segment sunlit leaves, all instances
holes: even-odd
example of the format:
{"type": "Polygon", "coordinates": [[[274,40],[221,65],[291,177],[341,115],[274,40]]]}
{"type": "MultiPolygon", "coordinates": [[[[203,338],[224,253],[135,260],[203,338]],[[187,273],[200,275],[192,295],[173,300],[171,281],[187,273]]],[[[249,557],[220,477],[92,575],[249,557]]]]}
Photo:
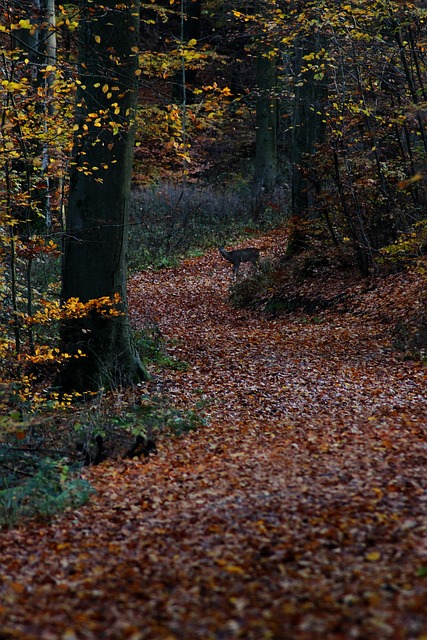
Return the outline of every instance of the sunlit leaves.
{"type": "Polygon", "coordinates": [[[22,362],[45,365],[51,363],[62,363],[71,358],[78,358],[85,357],[84,351],[78,350],[75,354],[71,355],[62,351],[58,348],[52,348],[45,345],[42,345],[35,348],[33,353],[29,354],[28,353],[20,354],[18,360],[22,362]]]}
{"type": "MultiPolygon", "coordinates": [[[[5,52],[3,59],[3,78],[0,84],[0,102],[3,114],[0,130],[0,158],[3,166],[8,168],[9,206],[20,206],[18,202],[23,186],[20,182],[20,176],[11,163],[14,159],[23,158],[25,164],[31,163],[35,170],[32,174],[32,183],[28,184],[27,198],[34,197],[40,188],[46,189],[46,178],[57,179],[63,178],[66,170],[67,157],[71,144],[71,128],[69,124],[74,115],[72,100],[74,92],[74,83],[67,69],[62,66],[47,64],[39,69],[40,77],[46,77],[46,83],[34,82],[32,67],[27,59],[11,63],[17,53],[12,50],[5,52]],[[49,147],[49,159],[47,162],[47,147],[49,147]],[[44,105],[42,110],[39,105],[44,105]]],[[[52,207],[58,207],[61,195],[58,191],[51,194],[52,207]]],[[[28,28],[27,24],[20,21],[16,28],[28,28]]],[[[0,178],[4,190],[6,177],[3,172],[0,178]]]]}
{"type": "Polygon", "coordinates": [[[61,303],[57,301],[40,300],[40,304],[42,308],[32,316],[25,318],[25,322],[28,326],[34,324],[46,324],[54,321],[78,318],[84,318],[93,313],[105,318],[115,317],[123,315],[123,311],[120,308],[120,298],[119,294],[115,294],[112,298],[106,296],[90,300],[85,303],[81,302],[78,298],[71,298],[61,303]]]}

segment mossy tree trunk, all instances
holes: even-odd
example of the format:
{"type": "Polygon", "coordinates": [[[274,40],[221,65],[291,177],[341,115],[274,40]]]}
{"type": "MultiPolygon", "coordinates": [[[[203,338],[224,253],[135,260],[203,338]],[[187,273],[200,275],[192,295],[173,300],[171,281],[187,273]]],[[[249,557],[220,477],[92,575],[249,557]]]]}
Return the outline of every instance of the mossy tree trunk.
{"type": "Polygon", "coordinates": [[[84,303],[92,299],[119,294],[121,301],[119,308],[123,315],[116,317],[103,317],[97,314],[65,321],[62,327],[62,349],[74,356],[79,349],[87,355],[70,359],[60,378],[60,384],[64,390],[80,390],[95,389],[102,385],[113,386],[126,384],[138,377],[146,377],[146,373],[135,350],[127,316],[126,295],[126,261],[128,230],[128,209],[130,193],[134,134],[134,119],[137,100],[139,11],[139,0],[128,0],[120,3],[110,0],[99,2],[81,0],[78,105],[77,121],[64,245],[62,299],[77,297],[84,303]]]}

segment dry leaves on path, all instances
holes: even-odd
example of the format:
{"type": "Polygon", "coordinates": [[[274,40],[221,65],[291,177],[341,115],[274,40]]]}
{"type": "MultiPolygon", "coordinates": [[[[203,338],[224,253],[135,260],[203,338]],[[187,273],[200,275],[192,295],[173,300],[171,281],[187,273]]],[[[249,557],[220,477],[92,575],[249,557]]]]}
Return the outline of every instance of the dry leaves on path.
{"type": "Polygon", "coordinates": [[[213,252],[172,269],[138,274],[130,281],[130,306],[135,327],[156,321],[167,339],[169,354],[188,363],[187,370],[163,371],[149,384],[139,389],[171,394],[178,406],[192,409],[202,403],[209,423],[194,434],[160,443],[158,456],[147,461],[106,462],[86,473],[99,492],[87,507],[66,514],[45,525],[34,523],[4,534],[0,540],[3,578],[0,590],[1,638],[33,639],[230,640],[236,638],[259,640],[363,639],[424,640],[427,636],[427,587],[426,372],[417,363],[400,361],[392,350],[388,327],[373,316],[368,323],[362,315],[324,313],[318,325],[298,315],[271,320],[231,308],[226,302],[230,267],[213,252]]]}

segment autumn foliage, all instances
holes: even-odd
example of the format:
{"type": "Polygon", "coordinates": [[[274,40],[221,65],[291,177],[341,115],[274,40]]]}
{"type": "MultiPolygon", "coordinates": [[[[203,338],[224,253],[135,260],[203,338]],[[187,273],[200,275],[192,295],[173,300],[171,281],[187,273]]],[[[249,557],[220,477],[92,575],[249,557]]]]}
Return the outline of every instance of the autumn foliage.
{"type": "MultiPolygon", "coordinates": [[[[3,581],[0,617],[3,638],[58,637],[171,639],[262,638],[310,640],[314,637],[408,640],[426,635],[425,482],[426,372],[419,362],[405,361],[393,348],[393,322],[406,307],[406,295],[414,286],[413,276],[404,272],[374,281],[364,290],[353,280],[347,309],[322,311],[315,317],[298,312],[271,319],[257,313],[230,309],[227,295],[231,268],[214,250],[204,257],[188,259],[179,267],[133,275],[128,291],[133,325],[140,328],[148,318],[160,325],[170,357],[187,362],[188,368],[166,368],[136,392],[167,393],[177,407],[202,410],[208,424],[178,439],[160,438],[156,454],[143,459],[106,461],[84,473],[97,492],[88,506],[68,512],[48,523],[32,522],[1,535],[3,581]]],[[[281,239],[277,233],[251,240],[268,259],[281,239]]],[[[321,279],[331,296],[350,284],[336,276],[321,279]]],[[[134,402],[132,393],[121,402],[134,402]]]]}
{"type": "Polygon", "coordinates": [[[427,302],[426,293],[427,14],[424,1],[352,0],[341,2],[269,0],[251,3],[238,0],[64,3],[0,1],[0,527],[0,638],[24,640],[234,640],[427,640],[426,477],[426,390],[427,302]],[[84,365],[89,355],[109,373],[93,392],[64,393],[60,375],[69,362],[84,365]],[[67,277],[93,290],[94,277],[108,262],[106,283],[120,261],[120,290],[80,297],[61,294],[67,277]],[[232,250],[252,246],[260,251],[259,269],[243,263],[236,282],[213,244],[232,250]],[[125,156],[128,175],[135,131],[132,213],[128,221],[129,183],[115,169],[117,146],[129,135],[125,156]],[[150,372],[137,382],[120,376],[124,345],[150,372]],[[259,158],[270,162],[268,187],[258,188],[259,158]],[[126,297],[124,261],[129,231],[132,269],[126,297]],[[102,354],[104,325],[111,321],[115,338],[102,354]],[[99,258],[92,269],[79,268],[96,245],[99,258]],[[67,271],[63,247],[76,251],[75,269],[67,271]],[[70,225],[70,195],[78,182],[83,186],[73,196],[77,223],[70,225]],[[74,323],[79,329],[60,342],[60,332],[74,323]],[[270,122],[270,136],[258,135],[262,122],[270,122]]]}

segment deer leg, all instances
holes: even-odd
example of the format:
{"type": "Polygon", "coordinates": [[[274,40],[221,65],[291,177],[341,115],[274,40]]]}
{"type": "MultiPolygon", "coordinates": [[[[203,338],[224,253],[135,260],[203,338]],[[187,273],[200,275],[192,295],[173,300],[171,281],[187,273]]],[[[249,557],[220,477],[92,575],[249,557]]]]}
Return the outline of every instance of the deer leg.
{"type": "Polygon", "coordinates": [[[261,269],[260,265],[260,261],[259,257],[252,261],[252,263],[253,265],[257,271],[260,271],[261,269]]]}

